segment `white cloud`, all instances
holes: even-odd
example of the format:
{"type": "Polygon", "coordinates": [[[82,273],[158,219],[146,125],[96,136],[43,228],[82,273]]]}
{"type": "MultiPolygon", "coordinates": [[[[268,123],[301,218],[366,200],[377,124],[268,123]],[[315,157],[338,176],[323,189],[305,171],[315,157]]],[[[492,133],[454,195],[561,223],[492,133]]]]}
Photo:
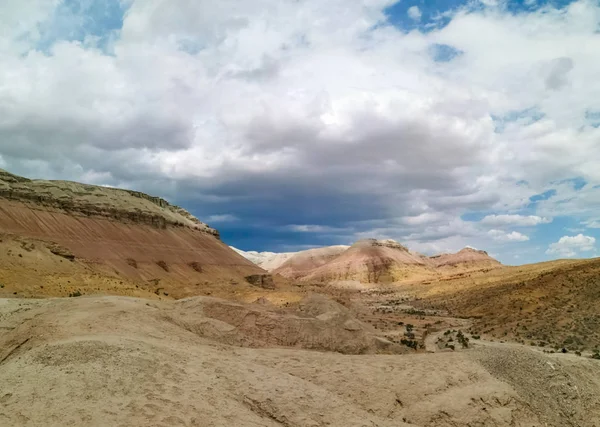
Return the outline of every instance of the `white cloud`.
{"type": "Polygon", "coordinates": [[[434,223],[449,218],[441,212],[426,212],[421,214],[413,216],[409,216],[401,218],[401,222],[408,225],[417,226],[422,226],[428,224],[434,223]]]}
{"type": "Polygon", "coordinates": [[[419,21],[421,18],[422,14],[418,6],[413,6],[409,8],[408,7],[407,13],[410,18],[416,21],[419,21]]]}
{"type": "Polygon", "coordinates": [[[239,221],[239,218],[234,215],[230,214],[215,214],[217,215],[212,215],[207,218],[206,220],[209,224],[212,223],[219,223],[232,222],[239,221]]]}
{"type": "Polygon", "coordinates": [[[585,229],[583,228],[576,228],[566,227],[565,230],[572,233],[579,233],[585,231],[585,229]]]}
{"type": "MultiPolygon", "coordinates": [[[[290,223],[298,232],[380,233],[386,237],[402,236],[422,248],[455,249],[472,242],[483,249],[495,241],[522,241],[526,236],[516,232],[490,235],[477,224],[464,224],[460,216],[469,211],[514,212],[485,217],[482,223],[495,229],[543,224],[551,217],[575,215],[594,226],[600,201],[599,130],[585,120],[586,111],[600,111],[600,34],[600,5],[578,0],[560,11],[549,6],[531,14],[508,13],[501,6],[448,13],[449,25],[424,33],[387,26],[384,10],[395,0],[281,2],[273,0],[198,2],[186,0],[131,0],[121,31],[105,52],[93,44],[93,36],[80,41],[58,41],[40,52],[40,29],[58,25],[54,11],[61,1],[9,1],[0,21],[3,31],[0,37],[0,159],[13,172],[52,178],[88,179],[102,184],[131,187],[166,196],[201,202],[207,223],[227,212],[243,221],[287,231],[290,223]],[[432,45],[450,45],[463,54],[448,62],[435,62],[431,55],[432,45]],[[521,215],[531,196],[555,187],[557,196],[537,203],[534,215],[521,215]],[[579,190],[568,184],[550,184],[578,176],[590,184],[579,190]]],[[[412,18],[424,20],[417,6],[408,10],[412,18]]]]}
{"type": "Polygon", "coordinates": [[[557,242],[550,244],[546,253],[549,254],[554,254],[565,257],[573,257],[577,255],[581,252],[585,252],[594,251],[596,239],[593,237],[579,234],[575,236],[563,236],[557,242]]]}
{"type": "Polygon", "coordinates": [[[285,227],[285,229],[295,232],[304,233],[329,233],[336,232],[345,231],[345,229],[336,227],[317,225],[307,224],[297,225],[299,224],[294,224],[285,227]]]}
{"type": "Polygon", "coordinates": [[[600,229],[600,220],[596,219],[592,219],[594,220],[590,220],[586,221],[583,223],[587,228],[600,229]]]}
{"type": "Polygon", "coordinates": [[[497,241],[508,242],[523,242],[529,240],[528,236],[518,232],[514,231],[508,233],[501,230],[493,229],[488,231],[488,235],[493,239],[497,241]]]}
{"type": "Polygon", "coordinates": [[[541,224],[551,223],[553,219],[532,215],[526,216],[522,215],[512,214],[513,215],[505,214],[499,215],[488,215],[483,218],[480,222],[485,225],[494,226],[533,226],[541,224]]]}

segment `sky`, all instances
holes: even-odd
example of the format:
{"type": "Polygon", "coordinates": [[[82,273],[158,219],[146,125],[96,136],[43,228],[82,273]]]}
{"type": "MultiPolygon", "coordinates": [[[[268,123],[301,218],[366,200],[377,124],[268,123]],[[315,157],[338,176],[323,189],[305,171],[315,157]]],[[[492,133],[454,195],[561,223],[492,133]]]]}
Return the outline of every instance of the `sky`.
{"type": "Polygon", "coordinates": [[[221,232],[222,241],[241,249],[280,252],[325,245],[348,244],[362,238],[391,238],[427,255],[457,250],[469,246],[485,250],[508,265],[563,258],[600,256],[600,5],[598,1],[388,0],[3,0],[0,18],[0,167],[27,177],[72,180],[134,189],[163,197],[182,206],[221,232]]]}

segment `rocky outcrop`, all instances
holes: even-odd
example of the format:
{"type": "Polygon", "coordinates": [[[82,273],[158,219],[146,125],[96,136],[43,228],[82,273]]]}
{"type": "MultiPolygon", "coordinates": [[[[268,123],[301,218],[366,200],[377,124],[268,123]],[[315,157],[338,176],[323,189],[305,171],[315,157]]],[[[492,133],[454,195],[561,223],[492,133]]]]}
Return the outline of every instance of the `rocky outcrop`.
{"type": "Polygon", "coordinates": [[[254,286],[256,286],[265,289],[275,289],[275,284],[272,276],[268,274],[256,274],[254,275],[246,276],[245,278],[247,282],[254,286]]]}
{"type": "Polygon", "coordinates": [[[156,228],[164,229],[168,226],[189,227],[219,237],[218,232],[200,221],[184,209],[170,204],[164,199],[133,190],[110,188],[67,181],[32,180],[11,174],[4,170],[0,170],[0,198],[27,203],[36,208],[52,209],[74,215],[104,218],[124,222],[149,225],[156,228]]]}

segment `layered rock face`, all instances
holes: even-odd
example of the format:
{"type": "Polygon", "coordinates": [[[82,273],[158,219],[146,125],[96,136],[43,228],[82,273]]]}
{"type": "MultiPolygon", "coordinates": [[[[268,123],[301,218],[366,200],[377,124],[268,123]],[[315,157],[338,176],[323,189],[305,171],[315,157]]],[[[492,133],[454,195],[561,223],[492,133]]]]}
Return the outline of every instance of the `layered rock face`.
{"type": "MultiPolygon", "coordinates": [[[[408,280],[430,279],[458,272],[463,273],[491,268],[501,267],[500,263],[491,257],[484,251],[466,248],[454,254],[443,254],[430,257],[412,251],[394,240],[363,239],[350,246],[334,246],[319,248],[293,253],[278,254],[274,253],[264,253],[260,259],[256,260],[263,268],[276,260],[285,260],[278,267],[269,270],[286,278],[300,281],[324,283],[324,282],[351,281],[365,283],[387,283],[408,280]]],[[[252,259],[255,252],[245,252],[245,256],[252,259]]]]}
{"type": "Polygon", "coordinates": [[[339,256],[347,250],[349,246],[340,245],[311,249],[298,252],[287,258],[288,259],[276,268],[271,271],[275,274],[279,274],[285,277],[293,279],[301,278],[306,276],[316,269],[327,264],[339,256]]]}
{"type": "Polygon", "coordinates": [[[497,260],[488,255],[489,254],[485,251],[466,247],[457,253],[451,254],[443,254],[430,257],[431,262],[437,267],[449,267],[453,268],[460,267],[466,268],[473,267],[483,268],[488,267],[497,267],[501,265],[497,260]]]}
{"type": "Polygon", "coordinates": [[[407,248],[392,240],[365,239],[357,242],[338,256],[304,276],[302,280],[319,282],[336,281],[357,281],[363,283],[387,283],[429,274],[431,269],[421,257],[410,252],[407,248]]]}
{"type": "Polygon", "coordinates": [[[135,191],[82,184],[77,182],[63,181],[32,180],[14,175],[0,169],[0,198],[25,203],[36,209],[44,208],[48,210],[56,210],[79,216],[102,218],[138,224],[145,224],[164,229],[168,226],[189,227],[218,237],[218,232],[201,222],[187,211],[177,206],[169,204],[166,200],[135,191]]]}
{"type": "MultiPolygon", "coordinates": [[[[0,171],[0,233],[48,243],[53,249],[52,253],[66,252],[74,263],[82,263],[95,272],[121,277],[146,285],[150,281],[177,296],[193,295],[198,292],[198,284],[217,281],[245,283],[245,277],[254,274],[264,274],[263,270],[236,253],[220,241],[218,232],[201,222],[184,209],[171,205],[163,199],[138,192],[63,181],[31,180],[0,171]]],[[[35,261],[27,256],[12,260],[14,264],[35,261]]],[[[42,273],[47,276],[53,272],[42,273]]]]}

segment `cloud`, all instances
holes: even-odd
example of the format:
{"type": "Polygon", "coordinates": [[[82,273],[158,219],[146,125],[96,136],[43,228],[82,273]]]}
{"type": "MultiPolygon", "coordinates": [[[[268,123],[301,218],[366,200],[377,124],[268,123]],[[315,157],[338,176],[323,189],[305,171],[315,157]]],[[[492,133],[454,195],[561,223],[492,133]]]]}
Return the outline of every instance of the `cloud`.
{"type": "Polygon", "coordinates": [[[582,252],[594,251],[596,239],[593,237],[579,234],[575,236],[563,236],[557,242],[550,244],[546,252],[549,254],[555,254],[564,257],[573,257],[582,252]]]}
{"type": "Polygon", "coordinates": [[[508,233],[501,230],[493,229],[488,232],[489,236],[498,241],[505,242],[521,242],[528,241],[529,237],[523,234],[515,231],[508,233]]]}
{"type": "Polygon", "coordinates": [[[301,225],[294,224],[285,227],[286,229],[294,232],[303,233],[333,233],[342,231],[346,231],[345,229],[328,226],[316,225],[307,224],[301,225]]]}
{"type": "Polygon", "coordinates": [[[551,223],[553,219],[538,216],[534,215],[528,215],[528,216],[513,214],[512,215],[506,214],[502,214],[500,215],[488,215],[483,218],[480,222],[485,225],[494,226],[535,226],[535,225],[551,223]]]}
{"type": "Polygon", "coordinates": [[[444,14],[446,26],[427,27],[427,13],[416,7],[407,10],[413,19],[410,29],[391,26],[385,13],[394,0],[276,2],[272,0],[193,2],[186,0],[130,0],[118,3],[128,9],[103,31],[83,24],[100,21],[90,6],[66,11],[60,2],[10,0],[0,20],[0,80],[5,84],[0,99],[0,162],[13,172],[37,177],[85,180],[104,185],[123,186],[161,195],[189,208],[204,221],[217,222],[230,238],[243,239],[241,228],[262,230],[251,235],[257,246],[268,247],[289,238],[302,245],[324,233],[346,242],[371,232],[408,241],[420,248],[456,250],[468,243],[482,248],[524,238],[519,234],[490,235],[483,225],[496,229],[544,224],[552,217],[575,216],[582,221],[598,219],[595,208],[600,202],[599,129],[589,125],[588,111],[600,111],[600,60],[590,52],[600,51],[600,7],[593,2],[577,1],[560,10],[549,6],[530,12],[510,12],[492,4],[471,9],[468,3],[444,14]],[[459,218],[470,212],[492,212],[481,224],[469,224],[459,218]],[[557,194],[531,205],[530,197],[551,189],[557,194]],[[588,183],[578,191],[565,181],[576,177],[588,183]],[[431,55],[438,46],[461,55],[431,55]]]}
{"type": "Polygon", "coordinates": [[[408,7],[407,13],[410,18],[416,21],[419,21],[421,18],[422,14],[418,6],[413,6],[409,8],[408,7]]]}
{"type": "Polygon", "coordinates": [[[583,222],[586,228],[600,229],[600,220],[594,219],[595,220],[590,220],[583,222]]]}
{"type": "Polygon", "coordinates": [[[210,215],[206,220],[209,224],[212,223],[222,223],[239,221],[239,218],[234,215],[230,214],[219,214],[215,215],[210,215]]]}

